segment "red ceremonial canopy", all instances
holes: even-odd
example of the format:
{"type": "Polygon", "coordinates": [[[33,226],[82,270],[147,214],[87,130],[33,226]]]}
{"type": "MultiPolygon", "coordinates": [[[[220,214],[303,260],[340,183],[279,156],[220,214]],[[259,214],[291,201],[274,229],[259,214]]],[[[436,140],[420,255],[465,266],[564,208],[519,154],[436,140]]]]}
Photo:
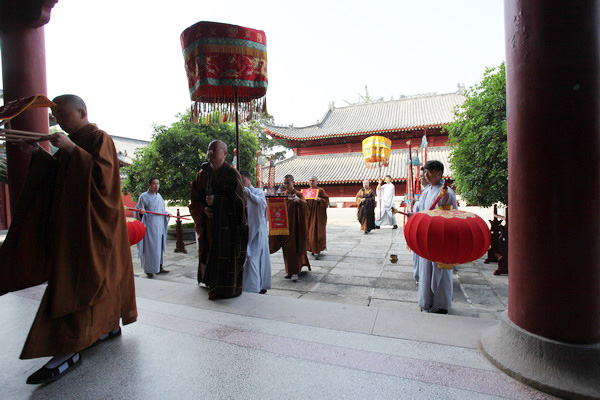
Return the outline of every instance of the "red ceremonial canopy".
{"type": "Polygon", "coordinates": [[[29,96],[31,97],[22,98],[11,101],[0,107],[0,120],[9,120],[17,116],[21,113],[27,109],[33,108],[46,107],[51,107],[56,105],[44,95],[29,96]]]}
{"type": "Polygon", "coordinates": [[[239,103],[242,120],[250,119],[266,111],[264,102],[256,101],[265,96],[268,84],[267,75],[266,35],[263,31],[227,24],[201,21],[184,30],[181,36],[181,40],[191,100],[196,103],[192,111],[197,120],[202,123],[223,122],[233,122],[232,104],[239,103]]]}

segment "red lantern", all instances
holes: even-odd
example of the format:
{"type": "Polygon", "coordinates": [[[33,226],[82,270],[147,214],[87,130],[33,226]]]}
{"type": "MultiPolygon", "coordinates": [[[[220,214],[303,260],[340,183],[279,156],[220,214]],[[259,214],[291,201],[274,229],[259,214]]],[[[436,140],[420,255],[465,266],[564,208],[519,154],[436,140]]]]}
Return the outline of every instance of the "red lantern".
{"type": "Polygon", "coordinates": [[[408,221],[404,228],[404,233],[407,244],[415,253],[422,257],[437,263],[438,267],[445,269],[451,269],[456,265],[471,262],[483,256],[490,247],[491,240],[488,226],[482,218],[472,213],[456,210],[444,210],[437,209],[419,212],[413,215],[408,221]]]}
{"type": "Polygon", "coordinates": [[[136,219],[127,217],[126,220],[130,246],[136,244],[141,241],[144,237],[146,233],[146,228],[144,224],[140,221],[136,219]]]}

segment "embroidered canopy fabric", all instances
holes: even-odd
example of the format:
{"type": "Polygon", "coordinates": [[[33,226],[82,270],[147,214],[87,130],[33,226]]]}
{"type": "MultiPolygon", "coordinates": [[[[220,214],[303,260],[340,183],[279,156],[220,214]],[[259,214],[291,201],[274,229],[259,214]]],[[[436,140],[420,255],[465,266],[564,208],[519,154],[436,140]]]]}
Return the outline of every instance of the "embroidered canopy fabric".
{"type": "Polygon", "coordinates": [[[365,167],[370,168],[381,166],[388,167],[391,151],[391,140],[382,136],[371,136],[363,140],[362,145],[362,149],[365,167]]]}
{"type": "Polygon", "coordinates": [[[263,111],[264,105],[255,100],[265,96],[268,84],[267,71],[266,37],[263,31],[222,23],[201,21],[185,29],[181,35],[181,41],[191,100],[197,103],[193,112],[203,115],[217,111],[224,121],[231,120],[232,108],[237,93],[238,99],[244,119],[249,119],[263,111]]]}

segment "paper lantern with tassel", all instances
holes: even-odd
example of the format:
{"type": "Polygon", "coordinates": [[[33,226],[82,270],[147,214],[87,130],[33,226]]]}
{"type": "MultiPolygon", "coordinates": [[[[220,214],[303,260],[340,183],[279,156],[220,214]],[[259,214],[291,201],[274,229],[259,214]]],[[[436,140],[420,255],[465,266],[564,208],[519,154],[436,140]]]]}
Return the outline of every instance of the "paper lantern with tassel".
{"type": "Polygon", "coordinates": [[[130,246],[134,245],[141,241],[144,237],[146,233],[146,227],[142,222],[138,220],[133,218],[127,217],[126,219],[127,223],[127,227],[130,246]]]}
{"type": "Polygon", "coordinates": [[[489,248],[491,241],[489,229],[484,220],[475,214],[458,210],[444,210],[436,209],[418,212],[409,218],[404,228],[404,233],[407,244],[418,255],[436,263],[439,268],[450,269],[457,265],[473,261],[483,256],[489,248]]]}

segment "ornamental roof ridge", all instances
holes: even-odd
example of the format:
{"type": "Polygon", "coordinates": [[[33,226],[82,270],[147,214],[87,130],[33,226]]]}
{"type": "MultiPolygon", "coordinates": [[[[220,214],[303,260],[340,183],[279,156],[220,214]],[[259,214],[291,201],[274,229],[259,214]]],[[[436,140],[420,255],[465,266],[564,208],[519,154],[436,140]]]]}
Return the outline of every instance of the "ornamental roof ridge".
{"type": "Polygon", "coordinates": [[[453,92],[444,94],[430,94],[410,96],[401,99],[352,105],[338,108],[330,107],[320,123],[302,127],[289,126],[289,127],[265,124],[265,130],[270,134],[290,140],[312,140],[351,135],[369,134],[444,126],[455,119],[454,110],[464,102],[465,96],[460,92],[453,92]]]}

